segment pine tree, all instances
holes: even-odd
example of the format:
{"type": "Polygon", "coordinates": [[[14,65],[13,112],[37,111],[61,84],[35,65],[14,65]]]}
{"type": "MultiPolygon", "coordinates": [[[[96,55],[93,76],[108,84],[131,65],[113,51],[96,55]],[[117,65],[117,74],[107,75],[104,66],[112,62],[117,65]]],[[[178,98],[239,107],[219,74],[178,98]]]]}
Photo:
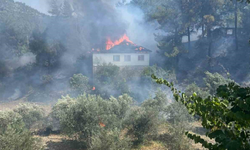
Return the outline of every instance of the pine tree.
{"type": "Polygon", "coordinates": [[[62,16],[67,17],[71,17],[73,12],[71,6],[69,2],[65,0],[63,4],[62,11],[62,16]]]}
{"type": "Polygon", "coordinates": [[[59,16],[61,12],[61,9],[59,5],[58,0],[51,0],[50,4],[51,10],[50,9],[49,13],[55,16],[59,16]]]}

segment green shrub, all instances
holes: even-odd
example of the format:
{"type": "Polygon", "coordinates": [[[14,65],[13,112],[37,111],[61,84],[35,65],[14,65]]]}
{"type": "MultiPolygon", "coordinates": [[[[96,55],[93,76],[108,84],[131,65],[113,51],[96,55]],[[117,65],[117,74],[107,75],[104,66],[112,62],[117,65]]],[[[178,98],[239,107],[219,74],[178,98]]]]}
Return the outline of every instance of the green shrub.
{"type": "Polygon", "coordinates": [[[202,98],[206,98],[206,97],[210,96],[210,95],[209,91],[203,89],[199,87],[194,83],[190,84],[189,84],[186,89],[185,92],[187,96],[191,96],[194,92],[198,93],[196,94],[202,97],[202,98]]]}
{"type": "Polygon", "coordinates": [[[130,111],[128,115],[126,117],[124,123],[125,127],[128,131],[127,130],[127,135],[131,137],[133,139],[134,145],[137,145],[143,143],[144,141],[149,139],[149,137],[151,137],[157,134],[157,128],[159,125],[159,114],[158,112],[151,109],[148,110],[147,108],[143,107],[133,107],[130,111]]]}
{"type": "Polygon", "coordinates": [[[210,92],[209,93],[212,95],[215,95],[216,93],[217,88],[221,85],[223,85],[233,82],[233,80],[229,79],[228,79],[224,77],[218,73],[213,73],[213,74],[209,72],[205,72],[206,76],[207,77],[203,79],[205,83],[206,87],[206,90],[210,92]]]}
{"type": "Polygon", "coordinates": [[[103,130],[99,136],[93,138],[93,146],[89,149],[92,150],[130,150],[132,146],[132,143],[130,138],[126,137],[122,137],[121,132],[121,130],[115,129],[111,131],[105,131],[103,130]]]}
{"type": "Polygon", "coordinates": [[[166,123],[165,126],[165,130],[168,130],[163,134],[159,135],[158,140],[163,143],[164,143],[165,147],[169,150],[193,150],[193,149],[190,143],[191,141],[185,137],[185,131],[187,124],[183,123],[185,122],[180,122],[175,124],[170,124],[166,123]]]}
{"type": "Polygon", "coordinates": [[[203,79],[205,85],[204,87],[200,87],[193,83],[187,86],[185,93],[187,96],[191,96],[194,92],[198,95],[203,98],[207,98],[209,96],[214,95],[216,94],[216,90],[220,85],[224,85],[229,83],[234,81],[230,79],[228,79],[224,77],[218,73],[215,73],[205,72],[206,77],[204,78],[203,79]]]}
{"type": "Polygon", "coordinates": [[[159,77],[162,78],[167,79],[171,81],[176,83],[177,82],[176,75],[174,72],[167,70],[162,69],[164,68],[158,67],[155,65],[154,66],[150,66],[145,68],[142,73],[142,76],[145,76],[149,78],[150,79],[151,79],[151,75],[154,74],[159,77]]]}
{"type": "Polygon", "coordinates": [[[7,111],[9,112],[0,112],[0,149],[3,150],[42,150],[43,148],[40,140],[36,138],[34,138],[28,130],[28,129],[25,128],[25,124],[21,115],[17,113],[12,111],[7,111]]]}
{"type": "Polygon", "coordinates": [[[68,96],[62,98],[53,108],[53,115],[59,120],[60,124],[61,131],[65,134],[79,142],[81,142],[83,147],[89,148],[93,146],[93,137],[97,138],[101,136],[101,132],[105,127],[105,130],[111,130],[115,128],[122,129],[122,120],[126,113],[129,108],[129,106],[132,102],[132,99],[127,95],[120,96],[118,99],[113,98],[113,97],[109,100],[102,99],[101,97],[93,95],[82,95],[76,98],[72,98],[68,96]]]}
{"type": "Polygon", "coordinates": [[[126,78],[125,77],[120,71],[121,71],[119,67],[112,64],[105,64],[104,62],[104,64],[97,66],[97,68],[94,74],[94,78],[96,85],[96,92],[105,98],[109,98],[111,96],[109,95],[117,96],[131,92],[129,90],[129,89],[126,78]]]}
{"type": "Polygon", "coordinates": [[[53,79],[53,76],[51,75],[43,75],[42,78],[42,83],[45,85],[51,83],[52,83],[53,79]]]}
{"type": "Polygon", "coordinates": [[[192,139],[197,143],[201,143],[203,147],[207,148],[211,150],[249,150],[250,148],[250,100],[249,102],[250,88],[248,87],[241,87],[235,83],[231,83],[227,85],[221,86],[217,89],[217,93],[216,97],[209,97],[204,99],[200,97],[195,93],[189,97],[174,88],[174,85],[165,80],[157,78],[156,76],[152,75],[152,78],[155,79],[157,83],[161,84],[165,84],[166,86],[170,87],[176,100],[180,102],[185,105],[188,110],[190,114],[201,116],[202,126],[208,130],[206,134],[209,138],[214,140],[216,143],[211,143],[197,135],[187,132],[186,134],[188,138],[192,139]]]}
{"type": "Polygon", "coordinates": [[[14,113],[15,112],[21,115],[24,123],[25,123],[26,128],[30,129],[34,124],[35,126],[35,123],[41,122],[45,116],[44,111],[42,108],[36,105],[30,104],[21,104],[18,108],[14,109],[14,113]]]}
{"type": "Polygon", "coordinates": [[[123,94],[125,95],[122,95],[117,98],[111,97],[110,100],[111,105],[113,113],[119,118],[117,119],[123,119],[126,115],[127,112],[130,108],[133,103],[133,99],[127,94],[123,94]]]}
{"type": "Polygon", "coordinates": [[[78,91],[76,92],[83,94],[81,93],[88,92],[90,90],[89,81],[88,77],[86,77],[81,74],[74,74],[73,77],[70,78],[70,86],[74,91],[78,91]]]}
{"type": "Polygon", "coordinates": [[[164,113],[167,117],[167,121],[173,125],[174,125],[174,126],[178,124],[182,125],[183,129],[187,129],[188,124],[193,121],[194,121],[194,119],[192,115],[190,115],[186,107],[184,106],[179,102],[175,102],[177,101],[174,102],[167,106],[164,113]]]}
{"type": "Polygon", "coordinates": [[[149,99],[145,101],[142,103],[142,107],[144,107],[148,109],[153,109],[158,112],[163,112],[165,109],[168,103],[167,95],[162,91],[158,89],[158,91],[156,91],[155,96],[153,99],[149,99]]]}
{"type": "Polygon", "coordinates": [[[96,80],[105,84],[112,82],[113,82],[113,79],[116,78],[116,77],[119,73],[120,69],[119,67],[112,64],[103,64],[99,66],[98,66],[95,72],[95,78],[96,80]]]}

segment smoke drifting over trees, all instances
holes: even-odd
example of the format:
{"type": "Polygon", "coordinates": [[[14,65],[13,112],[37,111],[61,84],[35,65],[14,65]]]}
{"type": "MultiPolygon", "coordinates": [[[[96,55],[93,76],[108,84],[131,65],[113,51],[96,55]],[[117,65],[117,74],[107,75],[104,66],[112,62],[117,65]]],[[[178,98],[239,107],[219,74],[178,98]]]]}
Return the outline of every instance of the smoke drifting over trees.
{"type": "MultiPolygon", "coordinates": [[[[52,83],[47,88],[55,90],[63,86],[62,92],[70,85],[66,80],[64,86],[58,84],[56,80],[64,77],[69,79],[74,74],[81,73],[87,76],[92,84],[93,72],[91,58],[91,49],[97,49],[104,50],[106,45],[107,37],[113,41],[118,39],[125,34],[136,44],[141,45],[152,50],[151,56],[151,65],[156,64],[164,69],[173,70],[179,80],[184,80],[193,76],[198,76],[198,80],[205,76],[204,72],[207,70],[224,74],[230,73],[232,78],[237,81],[247,83],[248,76],[243,70],[249,69],[247,60],[245,64],[239,63],[238,67],[246,69],[234,69],[238,62],[233,60],[246,56],[243,59],[249,60],[244,53],[249,47],[245,41],[249,40],[243,35],[248,33],[247,24],[247,20],[248,6],[242,3],[238,3],[238,19],[238,40],[237,38],[238,51],[233,50],[235,46],[234,29],[230,27],[234,24],[234,4],[230,2],[213,1],[209,2],[205,1],[192,5],[193,1],[188,2],[176,1],[144,1],[140,0],[124,1],[114,0],[109,2],[100,0],[89,1],[75,0],[66,1],[60,0],[50,0],[46,1],[20,1],[27,4],[10,1],[1,2],[1,21],[2,41],[1,52],[4,56],[1,58],[2,78],[7,78],[21,85],[27,83],[32,86],[43,86],[47,87],[45,83],[52,83]],[[16,76],[22,75],[27,79],[23,80],[16,80],[16,76]],[[46,13],[42,14],[35,10],[36,8],[41,12],[46,13]],[[17,21],[19,18],[24,18],[23,20],[17,21]],[[226,35],[232,31],[232,35],[226,35]],[[9,20],[4,16],[8,16],[9,20]],[[32,6],[34,9],[27,6],[32,6]]],[[[189,79],[189,83],[196,81],[189,79]]],[[[11,93],[16,90],[21,91],[18,89],[13,89],[11,93]]]]}
{"type": "MultiPolygon", "coordinates": [[[[43,125],[47,132],[53,132],[53,126],[57,123],[57,129],[61,129],[69,137],[75,132],[80,138],[74,140],[80,143],[84,140],[86,148],[99,150],[104,145],[111,149],[112,145],[106,146],[102,139],[122,145],[127,149],[138,146],[148,140],[162,140],[169,137],[174,141],[167,143],[169,149],[188,149],[183,134],[186,128],[180,125],[191,122],[198,118],[191,117],[185,107],[180,103],[172,103],[177,96],[172,97],[171,88],[174,83],[181,93],[185,91],[188,96],[200,96],[200,100],[206,102],[217,95],[217,89],[224,91],[220,86],[233,82],[237,83],[232,88],[238,88],[250,85],[250,46],[249,42],[250,34],[250,5],[248,0],[243,2],[236,0],[0,0],[0,103],[24,101],[51,104],[54,110],[48,110],[47,116],[39,115],[43,110],[35,106],[20,107],[21,110],[31,109],[24,114],[18,114],[21,112],[0,113],[7,124],[11,123],[10,116],[15,116],[22,125],[18,130],[23,131],[32,144],[36,141],[30,133],[31,125],[25,128],[25,117],[34,114],[40,116],[36,121],[52,122],[50,126],[43,125]],[[112,63],[94,64],[93,54],[108,54],[113,47],[118,52],[109,58],[112,63]],[[136,54],[136,61],[146,61],[146,53],[149,58],[149,65],[141,65],[130,60],[132,54],[136,54]],[[166,133],[160,134],[155,131],[169,123],[172,134],[166,133]],[[89,129],[83,129],[77,117],[71,114],[78,114],[83,122],[87,124],[89,129]],[[68,123],[68,117],[75,125],[79,125],[79,130],[72,128],[68,123]],[[121,60],[128,61],[127,65],[123,64],[116,66],[114,62],[121,60]],[[85,115],[84,108],[91,113],[85,115]],[[66,131],[64,127],[70,128],[70,133],[66,131]],[[81,132],[88,133],[84,138],[81,132]],[[127,138],[120,139],[120,134],[127,138]],[[94,126],[97,132],[91,131],[94,126]],[[62,103],[57,101],[62,97],[62,103]],[[111,113],[114,118],[107,116],[111,113]],[[157,84],[155,80],[159,83],[169,87],[157,84]],[[90,114],[90,119],[85,119],[90,114]],[[183,146],[179,141],[184,141],[183,146]],[[92,143],[96,143],[94,149],[92,143]],[[129,53],[126,49],[130,49],[129,53]]],[[[11,132],[5,132],[7,138],[15,132],[15,127],[11,127],[11,132]]],[[[0,140],[5,136],[0,134],[0,140]]]]}

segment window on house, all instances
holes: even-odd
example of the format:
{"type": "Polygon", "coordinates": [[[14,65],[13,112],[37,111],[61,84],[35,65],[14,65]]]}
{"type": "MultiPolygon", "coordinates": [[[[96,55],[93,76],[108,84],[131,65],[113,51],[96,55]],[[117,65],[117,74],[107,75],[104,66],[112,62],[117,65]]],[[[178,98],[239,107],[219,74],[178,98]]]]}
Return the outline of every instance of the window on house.
{"type": "Polygon", "coordinates": [[[125,55],[124,57],[124,61],[131,61],[131,55],[125,55]]]}
{"type": "Polygon", "coordinates": [[[139,55],[138,57],[138,61],[144,61],[144,55],[139,55]]]}
{"type": "Polygon", "coordinates": [[[120,55],[114,55],[113,57],[113,61],[120,61],[120,55]]]}

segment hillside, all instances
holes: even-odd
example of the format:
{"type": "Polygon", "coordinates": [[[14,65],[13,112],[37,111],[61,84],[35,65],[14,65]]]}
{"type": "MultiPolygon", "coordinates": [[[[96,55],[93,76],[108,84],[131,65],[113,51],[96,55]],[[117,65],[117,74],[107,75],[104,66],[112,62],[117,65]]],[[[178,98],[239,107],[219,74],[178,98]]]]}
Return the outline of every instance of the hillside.
{"type": "Polygon", "coordinates": [[[19,54],[24,53],[28,51],[28,41],[34,29],[44,30],[46,26],[46,22],[48,21],[49,17],[26,5],[22,3],[18,2],[14,2],[14,0],[0,0],[0,31],[1,33],[0,38],[1,52],[3,48],[4,48],[8,50],[13,50],[13,49],[19,54]]]}

